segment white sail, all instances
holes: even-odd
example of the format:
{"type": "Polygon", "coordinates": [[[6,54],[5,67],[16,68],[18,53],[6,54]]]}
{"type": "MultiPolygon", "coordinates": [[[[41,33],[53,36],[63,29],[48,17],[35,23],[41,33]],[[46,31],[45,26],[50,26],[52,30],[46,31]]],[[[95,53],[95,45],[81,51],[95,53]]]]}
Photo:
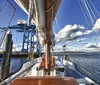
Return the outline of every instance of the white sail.
{"type": "MultiPolygon", "coordinates": [[[[46,9],[46,5],[45,7],[46,1],[46,0],[15,0],[16,3],[29,15],[29,11],[30,5],[29,6],[30,2],[32,2],[33,1],[34,7],[33,11],[34,9],[33,14],[33,19],[32,20],[33,22],[36,26],[38,30],[38,33],[40,44],[43,45],[45,40],[46,40],[47,35],[46,34],[47,30],[48,32],[47,28],[47,26],[48,28],[47,23],[49,20],[47,21],[48,16],[46,16],[46,12],[47,13],[51,16],[48,17],[51,17],[51,22],[50,20],[49,26],[53,24],[52,23],[57,11],[60,4],[61,0],[55,0],[52,4],[50,8],[49,7],[47,11],[46,9]],[[52,13],[48,11],[52,10],[52,13]]],[[[52,37],[53,33],[52,29],[51,30],[50,33],[52,37]]],[[[54,43],[54,38],[51,38],[52,43],[54,43]]],[[[52,1],[54,0],[50,0],[52,1]]],[[[52,28],[52,26],[50,27],[52,28]]],[[[48,3],[48,0],[47,1],[48,3]]]]}

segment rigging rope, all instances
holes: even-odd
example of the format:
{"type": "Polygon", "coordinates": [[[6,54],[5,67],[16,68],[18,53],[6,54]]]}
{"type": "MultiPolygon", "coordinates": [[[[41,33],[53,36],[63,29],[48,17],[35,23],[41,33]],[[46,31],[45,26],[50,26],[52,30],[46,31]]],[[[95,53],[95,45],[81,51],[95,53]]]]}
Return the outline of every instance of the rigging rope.
{"type": "MultiPolygon", "coordinates": [[[[94,18],[95,18],[95,22],[97,20],[96,15],[94,13],[88,2],[89,1],[86,1],[88,6],[90,9],[92,13],[94,18]]],[[[95,31],[97,35],[97,37],[99,37],[97,31],[95,31]]],[[[98,25],[100,25],[100,23],[97,21],[98,25]]],[[[96,28],[97,28],[96,24],[95,27],[96,28]]]]}
{"type": "Polygon", "coordinates": [[[57,26],[57,30],[59,33],[59,28],[60,28],[58,24],[57,17],[55,17],[55,21],[57,26]]]}
{"type": "MultiPolygon", "coordinates": [[[[86,1],[88,6],[90,9],[95,19],[96,20],[97,20],[96,15],[94,13],[88,2],[89,1],[86,1]]],[[[96,38],[94,36],[93,40],[94,39],[97,46],[98,46],[98,44],[96,38]]],[[[97,36],[98,38],[99,36],[97,32],[98,31],[95,31],[97,36]]],[[[98,25],[100,25],[100,23],[97,21],[98,25]]],[[[96,24],[94,28],[97,28],[96,24]]],[[[100,50],[99,47],[98,49],[100,50]]]]}
{"type": "MultiPolygon", "coordinates": [[[[95,22],[97,20],[96,16],[94,13],[87,0],[86,0],[87,4],[91,11],[95,19],[95,22]]],[[[98,25],[100,25],[100,23],[97,21],[98,25]]],[[[97,28],[96,24],[95,27],[97,28]]],[[[96,31],[95,31],[96,33],[98,32],[96,31]]]]}
{"type": "MultiPolygon", "coordinates": [[[[92,9],[92,8],[89,4],[87,0],[85,0],[87,4],[87,5],[91,12],[95,20],[94,23],[97,19],[96,16],[93,10],[92,9]]],[[[93,8],[95,8],[96,13],[99,15],[100,15],[94,6],[92,2],[91,1],[93,8]]],[[[100,25],[100,24],[97,20],[98,25],[100,25]]],[[[93,25],[94,27],[94,24],[93,25]]],[[[96,27],[97,27],[97,26],[96,25],[96,27]]]]}
{"type": "MultiPolygon", "coordinates": [[[[86,1],[86,2],[91,12],[92,13],[95,20],[96,22],[97,19],[95,14],[94,13],[87,0],[86,1]]],[[[93,23],[93,25],[94,25],[94,24],[93,23]]],[[[96,27],[97,27],[97,26],[96,25],[96,27]]]]}
{"type": "MultiPolygon", "coordinates": [[[[95,7],[92,1],[90,0],[90,2],[95,11],[100,18],[100,15],[96,8],[95,7]]],[[[97,21],[97,22],[98,24],[99,26],[100,24],[100,22],[97,21]]],[[[96,21],[97,19],[96,17],[96,21]]]]}
{"type": "Polygon", "coordinates": [[[100,14],[99,13],[95,7],[92,1],[90,0],[89,0],[95,11],[100,18],[100,14]]]}
{"type": "Polygon", "coordinates": [[[2,12],[2,9],[5,8],[5,7],[7,0],[5,0],[3,4],[0,9],[0,12],[2,12]]]}
{"type": "MultiPolygon", "coordinates": [[[[1,11],[1,15],[0,18],[1,20],[4,12],[4,9],[8,8],[7,7],[8,3],[7,1],[4,5],[4,8],[2,6],[0,13],[1,11]],[[2,9],[3,9],[3,10],[2,11],[2,9]]],[[[8,0],[4,0],[6,1],[8,0]]]]}
{"type": "Polygon", "coordinates": [[[91,21],[91,18],[84,4],[82,0],[80,0],[81,6],[82,4],[83,9],[86,14],[86,15],[90,21],[92,25],[93,25],[91,21]]]}
{"type": "MultiPolygon", "coordinates": [[[[0,18],[1,19],[2,19],[4,11],[4,10],[7,6],[8,4],[7,0],[5,0],[5,1],[2,7],[3,11],[1,9],[0,13],[2,11],[0,18]],[[3,6],[4,6],[4,7],[3,8],[3,6]]],[[[5,31],[3,35],[0,40],[0,48],[1,46],[3,41],[6,35],[7,31],[7,29],[5,29],[5,31]]]]}
{"type": "Polygon", "coordinates": [[[87,0],[86,1],[87,5],[93,15],[94,19],[96,20],[97,19],[95,14],[94,13],[87,0]]]}
{"type": "Polygon", "coordinates": [[[84,13],[84,8],[83,8],[81,3],[80,0],[78,0],[78,2],[83,14],[88,25],[90,28],[90,25],[85,12],[84,13]]]}
{"type": "Polygon", "coordinates": [[[84,0],[83,3],[87,11],[88,15],[90,18],[92,25],[94,25],[94,21],[92,16],[87,5],[86,1],[84,0]]]}
{"type": "MultiPolygon", "coordinates": [[[[83,12],[85,18],[87,19],[86,15],[85,15],[85,12],[86,12],[86,13],[92,24],[94,26],[94,22],[95,22],[95,20],[97,20],[96,16],[91,6],[90,5],[89,2],[87,0],[84,0],[82,1],[82,0],[78,0],[78,2],[81,8],[81,9],[83,12]],[[84,12],[84,11],[86,11],[84,12]],[[96,19],[94,20],[94,19],[96,19]]],[[[96,10],[95,6],[93,5],[92,0],[91,3],[96,12],[99,15],[98,11],[96,10]]],[[[98,46],[98,43],[97,43],[96,38],[93,38],[96,44],[98,46]]],[[[95,31],[98,37],[97,31],[95,31]]],[[[99,22],[97,22],[100,25],[99,22]]],[[[95,27],[97,27],[96,25],[95,27]]],[[[98,49],[100,50],[99,48],[98,49]]]]}
{"type": "Polygon", "coordinates": [[[34,1],[33,0],[29,0],[29,12],[28,21],[28,25],[30,25],[33,17],[33,15],[34,9],[33,11],[34,7],[34,1]]]}

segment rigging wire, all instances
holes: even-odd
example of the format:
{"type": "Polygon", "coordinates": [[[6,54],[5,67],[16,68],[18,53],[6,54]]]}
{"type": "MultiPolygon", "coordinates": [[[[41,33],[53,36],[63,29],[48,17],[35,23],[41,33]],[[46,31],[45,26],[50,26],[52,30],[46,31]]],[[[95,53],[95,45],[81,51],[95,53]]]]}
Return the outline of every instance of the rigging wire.
{"type": "Polygon", "coordinates": [[[56,15],[59,28],[58,30],[60,30],[61,26],[60,28],[60,18],[59,20],[60,16],[58,12],[57,15],[56,15]]]}
{"type": "MultiPolygon", "coordinates": [[[[90,6],[87,0],[84,0],[84,1],[81,0],[81,1],[78,0],[79,5],[80,5],[81,9],[83,12],[85,14],[84,11],[86,11],[86,13],[89,19],[89,18],[93,26],[94,26],[94,20],[93,20],[93,17],[94,17],[95,19],[97,19],[92,9],[90,6]],[[92,17],[93,14],[93,17],[92,17]],[[92,14],[91,14],[92,13],[92,14]]],[[[94,40],[97,46],[98,44],[96,40],[94,40]]],[[[87,17],[85,17],[86,19],[87,17]]],[[[86,15],[85,15],[86,16],[86,15]]]]}
{"type": "Polygon", "coordinates": [[[29,12],[28,21],[28,25],[30,25],[32,20],[34,9],[33,11],[34,7],[34,1],[33,0],[29,0],[29,12]]]}
{"type": "MultiPolygon", "coordinates": [[[[12,20],[15,13],[16,9],[9,0],[7,0],[7,2],[5,8],[7,7],[9,1],[9,4],[13,7],[14,11],[8,24],[8,26],[9,26],[12,20]]],[[[1,46],[1,45],[5,37],[8,30],[8,28],[6,28],[4,34],[1,39],[0,42],[0,48],[1,46]]],[[[2,14],[4,11],[3,9],[3,11],[2,14]]]]}
{"type": "MultiPolygon", "coordinates": [[[[90,9],[92,13],[94,18],[95,18],[95,22],[97,20],[96,15],[94,13],[87,0],[86,0],[87,4],[90,9]]],[[[100,23],[98,21],[97,22],[100,26],[100,23]]],[[[96,27],[97,27],[97,26],[96,25],[96,27]]]]}
{"type": "MultiPolygon", "coordinates": [[[[86,1],[86,2],[91,12],[92,13],[95,20],[96,22],[97,19],[95,14],[94,13],[87,0],[86,1]]],[[[99,25],[99,22],[98,23],[99,25]]],[[[96,25],[96,27],[97,27],[97,26],[96,25]]],[[[96,33],[97,33],[97,32],[96,31],[96,33]]]]}
{"type": "Polygon", "coordinates": [[[91,21],[92,25],[94,25],[94,21],[92,16],[87,5],[86,0],[84,0],[83,3],[86,9],[91,21]]]}
{"type": "Polygon", "coordinates": [[[57,26],[57,31],[59,32],[60,27],[59,26],[58,22],[57,17],[55,17],[55,21],[57,26]]]}
{"type": "Polygon", "coordinates": [[[97,19],[95,14],[94,13],[87,0],[86,1],[87,5],[93,15],[94,19],[96,20],[97,19]]]}
{"type": "MultiPolygon", "coordinates": [[[[91,19],[90,15],[89,15],[87,10],[83,2],[81,1],[83,0],[78,0],[78,2],[82,11],[82,13],[83,13],[85,18],[86,18],[88,26],[90,27],[90,24],[88,18],[91,19]]],[[[83,45],[85,45],[81,42],[78,42],[83,45]]],[[[90,22],[91,22],[91,21],[90,20],[90,22]]],[[[80,46],[81,48],[81,45],[80,46]]]]}
{"type": "MultiPolygon", "coordinates": [[[[87,0],[83,0],[86,2],[84,3],[87,8],[88,12],[91,18],[91,21],[94,27],[94,25],[93,17],[94,17],[96,20],[96,17],[92,9],[88,3],[87,0]],[[90,11],[92,14],[90,15],[90,11]],[[93,16],[91,15],[93,14],[93,16]],[[89,11],[89,9],[90,9],[90,10],[89,11]]],[[[98,44],[95,38],[93,38],[96,44],[97,46],[98,44]]]]}
{"type": "MultiPolygon", "coordinates": [[[[93,10],[92,7],[93,7],[93,4],[92,4],[92,7],[89,5],[88,1],[86,0],[87,4],[92,14],[93,14],[93,17],[94,17],[95,21],[97,20],[97,18],[93,10]]],[[[97,47],[97,48],[100,51],[100,48],[98,48],[98,42],[97,42],[96,37],[93,38],[97,47]]],[[[96,33],[96,35],[98,38],[99,36],[98,34],[97,31],[94,31],[96,33]]],[[[97,25],[93,25],[94,26],[94,28],[97,28],[97,25]]],[[[100,23],[97,21],[98,25],[100,25],[100,23]]],[[[95,11],[97,11],[96,8],[95,11]]],[[[97,12],[96,12],[97,13],[97,12]]]]}
{"type": "Polygon", "coordinates": [[[82,5],[83,9],[86,14],[87,17],[92,25],[93,25],[91,21],[91,19],[90,15],[89,15],[87,10],[82,0],[80,0],[80,2],[82,5]]]}
{"type": "MultiPolygon", "coordinates": [[[[5,10],[4,9],[6,9],[7,8],[8,2],[7,2],[4,4],[4,8],[3,6],[1,10],[0,13],[1,11],[0,19],[4,18],[2,17],[5,10]],[[3,9],[3,10],[2,10],[2,9],[3,9]]],[[[7,1],[7,0],[6,0],[6,1],[7,1]]]]}
{"type": "MultiPolygon", "coordinates": [[[[78,3],[81,9],[86,21],[88,26],[90,27],[90,24],[88,18],[90,19],[90,17],[82,1],[83,0],[78,0],[78,3]]],[[[82,44],[84,47],[84,45],[81,40],[80,42],[79,40],[80,45],[81,43],[80,48],[82,44]]]]}
{"type": "Polygon", "coordinates": [[[95,7],[92,1],[90,0],[89,0],[95,11],[100,18],[100,14],[99,13],[95,7]]]}
{"type": "Polygon", "coordinates": [[[84,11],[84,8],[83,8],[81,3],[80,0],[78,0],[79,5],[82,11],[83,15],[84,16],[87,23],[90,28],[90,25],[86,15],[84,11]]]}
{"type": "MultiPolygon", "coordinates": [[[[86,2],[88,6],[89,7],[91,12],[92,12],[93,16],[95,19],[96,20],[97,20],[96,15],[94,13],[92,9],[87,0],[86,1],[86,2]]],[[[97,13],[99,15],[98,11],[97,11],[95,7],[96,14],[97,13]]],[[[98,25],[100,25],[100,23],[97,21],[98,25]]],[[[94,8],[93,4],[92,2],[92,5],[94,8]]],[[[97,27],[97,26],[96,25],[96,27],[97,27]]]]}
{"type": "MultiPolygon", "coordinates": [[[[96,8],[95,7],[92,1],[90,0],[90,2],[95,11],[100,18],[100,15],[96,8]]],[[[98,26],[99,24],[100,26],[100,21],[99,23],[97,19],[98,26]]]]}
{"type": "Polygon", "coordinates": [[[7,3],[7,0],[5,0],[3,4],[0,9],[0,12],[2,12],[2,9],[5,8],[5,4],[7,3]]]}
{"type": "MultiPolygon", "coordinates": [[[[96,15],[94,13],[87,0],[86,0],[87,4],[91,11],[95,19],[96,20],[97,20],[96,15]]],[[[94,36],[93,40],[94,39],[97,46],[98,46],[98,44],[96,38],[94,36]]],[[[97,37],[99,37],[98,32],[97,34],[97,30],[96,32],[95,30],[97,37]]],[[[100,23],[98,21],[97,23],[100,25],[100,23]]],[[[96,28],[97,28],[96,24],[95,27],[96,28]]],[[[100,50],[99,47],[98,49],[100,50]]]]}

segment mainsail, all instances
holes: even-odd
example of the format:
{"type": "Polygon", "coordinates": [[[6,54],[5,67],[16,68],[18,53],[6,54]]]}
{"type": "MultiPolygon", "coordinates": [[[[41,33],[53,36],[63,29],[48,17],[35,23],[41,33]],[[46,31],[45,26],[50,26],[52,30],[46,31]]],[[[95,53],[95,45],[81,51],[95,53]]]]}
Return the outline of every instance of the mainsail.
{"type": "Polygon", "coordinates": [[[15,0],[16,3],[30,16],[30,10],[32,11],[33,9],[32,23],[34,23],[36,25],[38,32],[39,40],[41,45],[42,45],[47,42],[50,43],[54,43],[54,38],[51,38],[52,36],[54,37],[54,35],[52,29],[52,24],[55,17],[58,9],[61,2],[61,0],[15,0]],[[33,4],[33,8],[31,5],[29,4],[33,4]]]}

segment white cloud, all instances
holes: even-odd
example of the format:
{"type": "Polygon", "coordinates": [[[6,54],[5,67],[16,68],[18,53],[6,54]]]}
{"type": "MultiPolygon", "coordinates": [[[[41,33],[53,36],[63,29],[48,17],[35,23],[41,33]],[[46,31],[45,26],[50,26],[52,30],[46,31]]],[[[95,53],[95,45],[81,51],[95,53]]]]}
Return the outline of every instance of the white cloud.
{"type": "Polygon", "coordinates": [[[92,33],[94,31],[90,30],[86,30],[83,34],[84,35],[88,35],[92,33]]]}
{"type": "Polygon", "coordinates": [[[99,46],[95,43],[89,43],[85,45],[87,46],[85,47],[90,48],[99,48],[99,46]]]}
{"type": "Polygon", "coordinates": [[[88,38],[82,38],[81,41],[83,41],[87,39],[88,38]]]}
{"type": "Polygon", "coordinates": [[[17,47],[16,46],[16,44],[13,44],[13,48],[17,47]]]}
{"type": "Polygon", "coordinates": [[[86,28],[80,25],[75,24],[73,25],[67,25],[62,29],[59,31],[56,38],[57,38],[56,41],[57,42],[59,42],[63,40],[64,39],[68,40],[72,40],[76,39],[84,34],[81,32],[86,28]]]}
{"type": "Polygon", "coordinates": [[[94,30],[85,30],[85,27],[80,25],[75,24],[73,25],[67,25],[62,29],[57,33],[59,34],[56,34],[56,42],[60,42],[64,40],[71,41],[76,39],[80,37],[81,36],[85,36],[90,34],[94,32],[94,30]]]}
{"type": "Polygon", "coordinates": [[[67,43],[71,43],[71,41],[67,41],[67,43]]]}
{"type": "Polygon", "coordinates": [[[94,25],[92,29],[93,30],[100,30],[100,18],[98,19],[97,20],[94,25]]]}
{"type": "Polygon", "coordinates": [[[54,33],[56,39],[57,36],[57,33],[54,33]]]}
{"type": "Polygon", "coordinates": [[[86,40],[86,38],[83,38],[75,40],[78,42],[82,42],[82,41],[86,40]]]}
{"type": "Polygon", "coordinates": [[[80,32],[79,30],[77,33],[76,31],[76,36],[81,36],[82,34],[81,30],[80,32]]]}
{"type": "Polygon", "coordinates": [[[89,44],[86,42],[82,42],[82,44],[87,45],[85,44],[89,44]]]}

